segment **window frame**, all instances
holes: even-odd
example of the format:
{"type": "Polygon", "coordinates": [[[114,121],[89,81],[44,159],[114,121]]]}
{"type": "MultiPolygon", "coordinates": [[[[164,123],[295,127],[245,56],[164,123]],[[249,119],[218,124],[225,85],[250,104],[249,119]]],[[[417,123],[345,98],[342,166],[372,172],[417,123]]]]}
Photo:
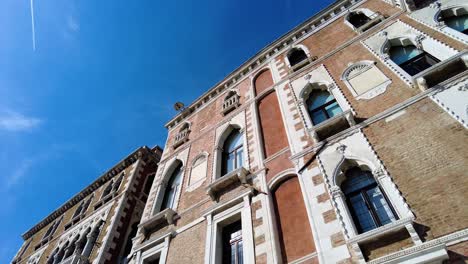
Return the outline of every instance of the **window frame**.
{"type": "MultiPolygon", "coordinates": [[[[342,189],[350,214],[352,215],[353,222],[358,232],[358,234],[362,234],[376,229],[386,225],[382,224],[374,206],[372,204],[368,196],[367,191],[374,189],[378,189],[384,198],[388,205],[395,219],[396,220],[392,222],[398,221],[400,219],[393,206],[389,199],[384,191],[378,183],[373,174],[369,172],[372,176],[374,182],[349,193],[345,193],[342,189]],[[357,216],[353,204],[352,206],[351,197],[357,196],[357,194],[361,196],[365,203],[368,211],[369,212],[373,222],[376,227],[366,231],[363,231],[359,224],[360,222],[357,216]]],[[[366,170],[360,170],[364,172],[366,170]]]]}

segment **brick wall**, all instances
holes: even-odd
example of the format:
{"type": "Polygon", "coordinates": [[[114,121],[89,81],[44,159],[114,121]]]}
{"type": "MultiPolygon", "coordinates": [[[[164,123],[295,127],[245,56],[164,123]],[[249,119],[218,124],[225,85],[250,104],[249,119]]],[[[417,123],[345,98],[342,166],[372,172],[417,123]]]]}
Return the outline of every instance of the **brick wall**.
{"type": "Polygon", "coordinates": [[[419,232],[427,239],[439,237],[461,229],[466,228],[466,219],[468,219],[468,212],[466,204],[468,200],[468,177],[466,177],[466,166],[468,159],[468,142],[467,138],[468,132],[456,121],[429,99],[424,99],[406,109],[406,113],[398,118],[388,122],[383,120],[366,128],[364,132],[373,146],[413,211],[417,218],[419,232]]]}

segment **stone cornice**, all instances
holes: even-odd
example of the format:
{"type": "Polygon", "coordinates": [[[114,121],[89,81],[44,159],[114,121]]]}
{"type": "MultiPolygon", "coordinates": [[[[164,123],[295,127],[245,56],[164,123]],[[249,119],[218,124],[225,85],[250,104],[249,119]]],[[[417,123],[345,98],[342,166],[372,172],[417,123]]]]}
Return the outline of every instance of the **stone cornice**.
{"type": "Polygon", "coordinates": [[[330,22],[343,15],[352,7],[366,1],[364,0],[338,0],[333,3],[301,24],[297,26],[284,35],[265,47],[222,80],[198,98],[183,111],[177,115],[164,126],[169,129],[175,126],[198,109],[215,98],[221,93],[237,84],[247,76],[261,67],[272,58],[280,54],[300,40],[318,31],[330,22]]]}
{"type": "Polygon", "coordinates": [[[125,158],[119,162],[113,167],[106,172],[93,182],[84,189],[70,199],[34,226],[23,234],[22,237],[25,240],[29,239],[30,237],[60,216],[69,209],[78,203],[84,198],[95,191],[104,184],[110,179],[121,172],[126,168],[141,158],[147,160],[151,160],[157,163],[161,157],[162,149],[157,146],[151,149],[146,146],[142,146],[137,149],[130,154],[125,158]]]}

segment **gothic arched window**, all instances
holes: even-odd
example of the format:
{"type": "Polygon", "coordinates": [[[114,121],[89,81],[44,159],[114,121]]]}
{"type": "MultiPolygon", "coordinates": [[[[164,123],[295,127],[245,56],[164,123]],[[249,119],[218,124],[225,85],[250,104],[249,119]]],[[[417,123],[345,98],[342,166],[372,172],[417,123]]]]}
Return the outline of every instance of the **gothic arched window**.
{"type": "Polygon", "coordinates": [[[314,126],[320,123],[341,113],[342,113],[342,110],[338,104],[336,100],[328,91],[324,90],[320,90],[316,89],[317,90],[313,90],[306,101],[307,109],[311,119],[314,126]]]}
{"type": "Polygon", "coordinates": [[[183,172],[182,167],[182,163],[179,163],[173,172],[166,187],[161,207],[161,211],[168,208],[174,209],[172,208],[175,206],[176,196],[179,191],[181,187],[182,176],[183,172]]]}
{"type": "Polygon", "coordinates": [[[238,129],[232,131],[224,142],[222,158],[222,176],[230,172],[242,167],[243,163],[243,142],[242,135],[238,129]]]}
{"type": "Polygon", "coordinates": [[[356,227],[359,233],[363,233],[392,222],[396,220],[397,216],[387,198],[376,182],[371,172],[365,171],[358,167],[354,167],[349,169],[345,172],[346,180],[341,184],[341,188],[346,198],[347,203],[353,218],[356,227]]]}
{"type": "Polygon", "coordinates": [[[441,12],[440,20],[444,22],[447,26],[455,30],[465,34],[468,35],[468,12],[467,8],[460,7],[458,8],[453,8],[445,10],[441,12]]]}
{"type": "Polygon", "coordinates": [[[412,76],[429,68],[439,62],[441,61],[438,59],[421,49],[419,49],[413,45],[408,45],[406,46],[392,46],[389,51],[389,55],[392,61],[394,62],[410,75],[412,76]]]}

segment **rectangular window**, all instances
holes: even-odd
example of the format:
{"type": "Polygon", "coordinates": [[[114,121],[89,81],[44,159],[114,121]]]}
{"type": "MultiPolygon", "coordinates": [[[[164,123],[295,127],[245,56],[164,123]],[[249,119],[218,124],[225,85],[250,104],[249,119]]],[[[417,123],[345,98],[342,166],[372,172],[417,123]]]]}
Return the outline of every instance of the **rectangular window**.
{"type": "Polygon", "coordinates": [[[223,264],[243,264],[243,249],[242,230],[242,226],[240,220],[226,226],[222,230],[222,245],[223,249],[222,254],[223,264]]]}

